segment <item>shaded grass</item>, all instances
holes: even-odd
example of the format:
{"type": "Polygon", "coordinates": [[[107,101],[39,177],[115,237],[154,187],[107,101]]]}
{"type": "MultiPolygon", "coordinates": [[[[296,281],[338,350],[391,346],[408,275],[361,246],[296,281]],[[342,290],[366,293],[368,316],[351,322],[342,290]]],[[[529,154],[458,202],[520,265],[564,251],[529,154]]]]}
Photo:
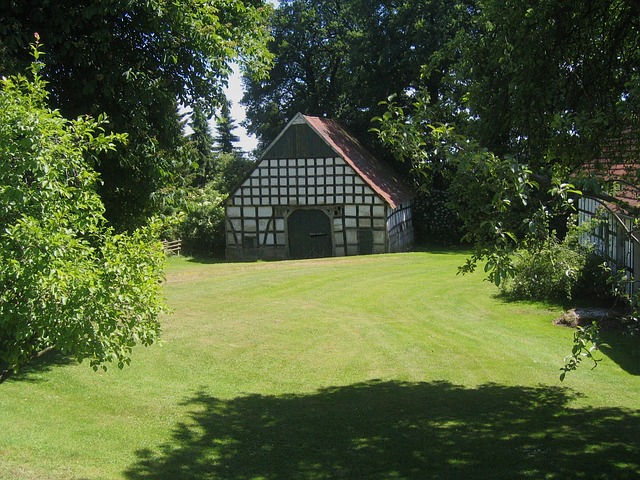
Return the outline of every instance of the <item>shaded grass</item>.
{"type": "Polygon", "coordinates": [[[478,276],[455,276],[457,266],[463,263],[464,253],[420,253],[274,263],[200,264],[184,258],[170,258],[165,291],[174,314],[163,319],[163,345],[135,351],[132,367],[96,375],[85,365],[53,364],[34,369],[0,387],[0,478],[201,478],[216,479],[283,478],[581,478],[633,478],[639,474],[638,411],[640,404],[640,378],[632,366],[639,365],[637,340],[613,337],[618,342],[595,370],[581,369],[560,385],[558,375],[563,356],[570,351],[572,330],[550,325],[561,308],[534,303],[508,303],[496,297],[497,290],[478,276]]]}

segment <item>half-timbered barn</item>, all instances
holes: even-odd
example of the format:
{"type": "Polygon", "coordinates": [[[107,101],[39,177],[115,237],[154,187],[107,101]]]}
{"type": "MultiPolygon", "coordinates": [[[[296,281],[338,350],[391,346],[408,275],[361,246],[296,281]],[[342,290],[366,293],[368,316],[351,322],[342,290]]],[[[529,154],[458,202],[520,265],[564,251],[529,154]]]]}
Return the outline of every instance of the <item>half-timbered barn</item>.
{"type": "Polygon", "coordinates": [[[233,260],[307,258],[406,251],[413,242],[412,209],[412,192],[387,166],[377,160],[334,120],[297,114],[259,158],[254,169],[236,190],[231,194],[226,203],[226,258],[233,260]]]}

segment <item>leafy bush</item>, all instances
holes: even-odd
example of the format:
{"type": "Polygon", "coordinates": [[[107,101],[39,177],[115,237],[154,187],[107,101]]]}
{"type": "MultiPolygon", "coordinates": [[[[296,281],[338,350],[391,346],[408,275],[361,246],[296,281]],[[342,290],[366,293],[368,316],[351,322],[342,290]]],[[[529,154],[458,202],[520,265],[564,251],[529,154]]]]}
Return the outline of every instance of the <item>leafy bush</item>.
{"type": "Polygon", "coordinates": [[[579,239],[586,227],[569,226],[569,231],[564,239],[560,240],[553,234],[549,235],[542,241],[531,242],[524,248],[519,250],[514,261],[514,276],[503,284],[503,292],[512,298],[565,301],[580,298],[602,303],[613,300],[610,274],[607,270],[605,260],[594,252],[593,246],[580,244],[579,239]]]}
{"type": "Polygon", "coordinates": [[[505,282],[503,289],[508,295],[516,298],[550,300],[571,300],[585,265],[586,254],[554,239],[550,239],[543,247],[535,250],[520,250],[514,263],[514,277],[505,282]]]}
{"type": "Polygon", "coordinates": [[[200,189],[190,189],[186,197],[184,217],[178,229],[183,242],[183,248],[185,252],[193,254],[218,255],[224,251],[225,241],[224,223],[225,219],[225,211],[223,203],[226,197],[215,189],[213,182],[200,189]]]}
{"type": "MultiPolygon", "coordinates": [[[[137,344],[149,345],[155,341],[160,331],[158,316],[164,309],[161,286],[163,256],[154,225],[117,235],[104,219],[104,206],[96,191],[98,175],[87,162],[87,157],[115,149],[115,144],[125,140],[125,136],[104,134],[104,117],[67,120],[56,110],[47,107],[46,83],[39,74],[40,64],[34,63],[32,67],[33,80],[17,75],[0,81],[0,383],[46,350],[55,349],[80,361],[88,359],[93,369],[104,368],[111,362],[121,368],[129,364],[132,348],[137,344]]],[[[37,44],[32,46],[35,59],[41,54],[37,44]]]]}

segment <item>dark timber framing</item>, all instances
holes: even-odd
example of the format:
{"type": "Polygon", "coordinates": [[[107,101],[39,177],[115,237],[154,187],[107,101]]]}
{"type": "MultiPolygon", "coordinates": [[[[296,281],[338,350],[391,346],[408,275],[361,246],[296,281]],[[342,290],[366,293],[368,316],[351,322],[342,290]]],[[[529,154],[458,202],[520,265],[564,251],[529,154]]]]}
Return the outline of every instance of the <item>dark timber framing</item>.
{"type": "Polygon", "coordinates": [[[412,192],[390,170],[375,159],[335,121],[298,114],[289,123],[274,142],[266,149],[253,170],[226,201],[226,232],[227,258],[234,260],[299,258],[330,255],[337,256],[404,251],[413,243],[412,210],[412,192]],[[302,238],[309,248],[290,244],[302,238]]]}

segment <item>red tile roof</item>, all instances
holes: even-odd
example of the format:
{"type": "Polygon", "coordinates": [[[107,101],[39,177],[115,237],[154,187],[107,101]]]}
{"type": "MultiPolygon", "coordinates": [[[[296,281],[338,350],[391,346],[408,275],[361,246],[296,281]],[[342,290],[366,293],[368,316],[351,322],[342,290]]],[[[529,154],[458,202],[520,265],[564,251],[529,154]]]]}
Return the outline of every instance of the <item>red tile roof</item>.
{"type": "Polygon", "coordinates": [[[343,158],[370,186],[379,195],[393,208],[397,208],[401,204],[411,201],[414,196],[412,191],[392,169],[381,162],[371,154],[335,120],[320,117],[300,115],[329,146],[343,158]]]}

